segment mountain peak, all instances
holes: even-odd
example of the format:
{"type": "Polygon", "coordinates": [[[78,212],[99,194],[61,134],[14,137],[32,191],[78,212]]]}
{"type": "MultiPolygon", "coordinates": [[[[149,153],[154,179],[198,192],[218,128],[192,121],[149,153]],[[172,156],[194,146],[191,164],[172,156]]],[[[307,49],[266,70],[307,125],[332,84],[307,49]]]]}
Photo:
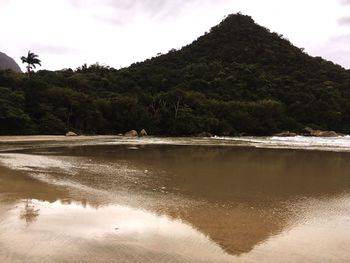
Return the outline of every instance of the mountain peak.
{"type": "Polygon", "coordinates": [[[292,45],[289,40],[285,39],[282,35],[272,32],[268,29],[255,23],[255,21],[249,16],[238,13],[229,15],[219,24],[211,29],[209,33],[199,38],[193,45],[202,50],[206,49],[209,60],[216,59],[221,61],[230,63],[234,62],[248,64],[264,64],[273,62],[277,65],[280,65],[284,61],[288,61],[291,56],[297,59],[305,56],[302,50],[292,45]]]}
{"type": "Polygon", "coordinates": [[[252,17],[239,13],[235,13],[237,14],[230,14],[226,16],[225,17],[216,27],[221,27],[228,24],[255,24],[255,22],[252,17]]]}

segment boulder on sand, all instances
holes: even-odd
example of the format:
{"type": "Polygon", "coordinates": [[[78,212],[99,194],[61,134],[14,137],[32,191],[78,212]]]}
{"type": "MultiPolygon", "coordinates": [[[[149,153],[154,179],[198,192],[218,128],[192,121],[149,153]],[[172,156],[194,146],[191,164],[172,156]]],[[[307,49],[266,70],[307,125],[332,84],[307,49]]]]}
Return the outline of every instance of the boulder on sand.
{"type": "Polygon", "coordinates": [[[307,133],[305,135],[309,136],[320,137],[336,137],[341,135],[339,134],[334,131],[327,131],[315,130],[309,127],[307,127],[303,130],[307,133]]]}
{"type": "Polygon", "coordinates": [[[65,136],[77,136],[79,135],[71,131],[70,131],[68,132],[67,132],[65,136]]]}
{"type": "Polygon", "coordinates": [[[142,129],[139,134],[140,137],[143,137],[148,135],[145,129],[142,129]]]}
{"type": "Polygon", "coordinates": [[[336,137],[341,136],[341,135],[334,131],[322,131],[320,135],[322,137],[336,137]]]}
{"type": "Polygon", "coordinates": [[[138,134],[136,130],[132,130],[126,133],[125,134],[124,136],[127,137],[138,137],[138,134]]]}

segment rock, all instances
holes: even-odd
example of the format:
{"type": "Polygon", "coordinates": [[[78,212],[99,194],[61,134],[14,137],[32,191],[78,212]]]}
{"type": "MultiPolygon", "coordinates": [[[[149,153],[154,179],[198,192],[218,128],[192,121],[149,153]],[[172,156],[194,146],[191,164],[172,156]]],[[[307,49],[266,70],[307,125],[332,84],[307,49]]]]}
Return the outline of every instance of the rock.
{"type": "Polygon", "coordinates": [[[323,131],[319,133],[319,136],[322,137],[337,137],[340,135],[334,131],[323,131]]]}
{"type": "Polygon", "coordinates": [[[297,134],[289,131],[283,131],[283,132],[276,134],[273,136],[282,137],[293,137],[297,136],[297,134]]]}
{"type": "Polygon", "coordinates": [[[66,133],[66,136],[77,136],[79,135],[71,131],[70,131],[66,133]]]}
{"type": "Polygon", "coordinates": [[[140,137],[148,136],[148,135],[145,129],[142,129],[139,134],[140,137]]]}
{"type": "Polygon", "coordinates": [[[138,134],[136,130],[132,130],[126,133],[125,134],[124,136],[127,137],[138,137],[138,134]]]}
{"type": "Polygon", "coordinates": [[[307,127],[303,130],[307,133],[305,135],[309,136],[320,137],[336,137],[341,135],[339,134],[334,131],[327,131],[315,130],[309,127],[307,127]]]}
{"type": "Polygon", "coordinates": [[[304,130],[306,133],[307,134],[311,136],[311,134],[315,132],[315,130],[313,130],[313,129],[309,127],[305,127],[304,130]]]}
{"type": "Polygon", "coordinates": [[[4,53],[0,52],[0,70],[5,70],[9,69],[19,73],[22,72],[18,64],[12,58],[8,56],[4,53]]]}
{"type": "Polygon", "coordinates": [[[213,137],[213,135],[211,133],[207,132],[204,132],[197,134],[196,138],[197,137],[213,137]]]}

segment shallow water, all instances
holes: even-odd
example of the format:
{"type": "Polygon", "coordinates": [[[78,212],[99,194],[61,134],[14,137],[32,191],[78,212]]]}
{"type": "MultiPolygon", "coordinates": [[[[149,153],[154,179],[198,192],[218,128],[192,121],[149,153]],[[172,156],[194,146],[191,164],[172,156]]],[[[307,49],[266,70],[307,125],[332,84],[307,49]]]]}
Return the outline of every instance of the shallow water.
{"type": "MultiPolygon", "coordinates": [[[[30,142],[2,143],[0,157],[0,262],[74,261],[102,262],[348,262],[350,257],[350,154],[345,150],[348,146],[342,142],[342,149],[327,141],[327,151],[307,151],[292,149],[264,149],[252,144],[259,140],[270,145],[281,139],[249,138],[242,145],[242,139],[220,138],[211,139],[191,138],[112,139],[104,138],[81,142],[30,142]]],[[[325,142],[309,143],[311,149],[325,142]]],[[[296,139],[292,139],[289,144],[290,148],[294,148],[296,139]]]]}

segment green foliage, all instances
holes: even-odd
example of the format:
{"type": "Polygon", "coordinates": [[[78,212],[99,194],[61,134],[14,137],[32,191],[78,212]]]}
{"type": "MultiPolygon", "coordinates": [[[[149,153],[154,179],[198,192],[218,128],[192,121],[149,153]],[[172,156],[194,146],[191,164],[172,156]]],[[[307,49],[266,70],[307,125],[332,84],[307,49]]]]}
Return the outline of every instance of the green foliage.
{"type": "Polygon", "coordinates": [[[0,71],[0,134],[61,134],[69,130],[81,133],[96,134],[120,133],[133,129],[146,129],[150,134],[171,135],[190,135],[203,132],[209,132],[220,135],[267,135],[284,130],[298,131],[307,126],[350,133],[350,72],[337,65],[317,57],[311,57],[281,36],[255,24],[250,17],[238,14],[229,16],[211,31],[187,46],[119,70],[97,64],[89,66],[84,65],[75,70],[69,69],[58,71],[39,71],[30,75],[16,73],[9,71],[0,71]]]}
{"type": "Polygon", "coordinates": [[[24,94],[19,91],[12,91],[9,89],[0,87],[0,95],[1,93],[0,102],[0,134],[13,134],[30,133],[35,132],[35,128],[29,116],[25,113],[24,106],[24,94]]]}

